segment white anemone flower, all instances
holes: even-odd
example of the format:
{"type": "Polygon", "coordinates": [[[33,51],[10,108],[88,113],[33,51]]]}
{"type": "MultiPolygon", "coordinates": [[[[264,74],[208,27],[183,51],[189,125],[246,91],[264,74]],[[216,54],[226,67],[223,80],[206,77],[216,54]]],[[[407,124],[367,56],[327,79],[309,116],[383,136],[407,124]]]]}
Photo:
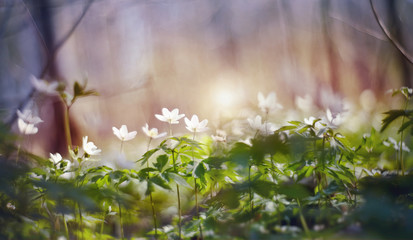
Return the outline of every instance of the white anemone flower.
{"type": "Polygon", "coordinates": [[[20,118],[27,123],[33,124],[35,125],[44,121],[39,117],[38,116],[34,116],[31,110],[27,109],[26,109],[22,112],[19,110],[17,110],[17,114],[19,118],[20,118]]]}
{"type": "Polygon", "coordinates": [[[277,103],[276,93],[272,92],[266,97],[260,92],[258,94],[258,105],[261,110],[266,113],[267,113],[272,110],[282,109],[283,107],[281,104],[277,103]]]}
{"type": "Polygon", "coordinates": [[[101,151],[101,149],[98,149],[94,143],[92,142],[88,142],[88,136],[84,136],[82,140],[83,140],[83,149],[87,154],[92,156],[93,155],[99,155],[101,151]]]}
{"type": "Polygon", "coordinates": [[[247,120],[250,126],[253,130],[259,131],[261,130],[263,126],[262,121],[262,117],[258,115],[256,117],[252,119],[253,118],[248,118],[247,120]]]}
{"type": "Polygon", "coordinates": [[[315,117],[311,116],[308,118],[304,118],[304,123],[307,125],[313,125],[315,120],[317,120],[315,117]]]}
{"type": "Polygon", "coordinates": [[[30,80],[34,88],[38,91],[45,94],[50,95],[56,95],[57,93],[58,82],[50,82],[50,83],[44,80],[37,79],[36,77],[32,75],[30,78],[30,80]]]}
{"type": "Polygon", "coordinates": [[[269,135],[275,131],[277,130],[277,126],[272,123],[268,122],[262,123],[262,117],[258,115],[254,118],[248,118],[247,120],[251,128],[261,134],[265,136],[269,135]]]}
{"type": "Polygon", "coordinates": [[[161,121],[166,122],[167,122],[170,124],[177,124],[179,123],[178,119],[179,120],[185,116],[185,114],[179,114],[179,110],[176,108],[171,111],[170,112],[167,108],[163,108],[162,111],[162,115],[158,114],[155,114],[155,117],[161,121]]]}
{"type": "Polygon", "coordinates": [[[18,123],[17,121],[19,131],[23,134],[26,135],[32,135],[37,133],[38,131],[38,129],[35,125],[35,124],[25,122],[23,119],[19,118],[18,119],[18,123]]]}
{"type": "Polygon", "coordinates": [[[166,132],[160,133],[158,133],[158,129],[156,128],[149,129],[149,127],[147,123],[146,124],[144,127],[142,127],[143,132],[150,138],[155,139],[163,137],[167,135],[167,133],[166,132]]]}
{"type": "MultiPolygon", "coordinates": [[[[389,136],[387,140],[383,142],[384,145],[390,147],[392,145],[395,150],[400,151],[400,141],[398,142],[393,138],[389,136]]],[[[403,142],[401,142],[401,146],[403,151],[408,152],[410,152],[410,150],[408,146],[403,142]]]]}
{"type": "Polygon", "coordinates": [[[136,137],[137,131],[128,132],[127,126],[126,125],[122,125],[118,130],[116,127],[112,127],[113,132],[115,136],[116,136],[122,141],[127,141],[131,140],[136,137]]]}
{"type": "Polygon", "coordinates": [[[326,112],[326,117],[325,121],[329,127],[334,128],[336,128],[343,123],[344,120],[341,114],[333,114],[330,109],[327,109],[326,112]]]}
{"type": "Polygon", "coordinates": [[[51,161],[55,164],[56,164],[62,160],[62,156],[58,153],[53,154],[51,153],[50,152],[50,156],[49,160],[51,161]]]}
{"type": "Polygon", "coordinates": [[[221,130],[217,130],[216,133],[216,135],[211,135],[212,139],[216,142],[226,142],[227,135],[225,131],[221,130]]]}
{"type": "Polygon", "coordinates": [[[205,126],[208,124],[208,120],[207,119],[203,119],[200,123],[197,115],[193,115],[190,121],[188,118],[185,118],[186,127],[189,131],[194,132],[202,132],[207,130],[208,128],[205,126]]]}

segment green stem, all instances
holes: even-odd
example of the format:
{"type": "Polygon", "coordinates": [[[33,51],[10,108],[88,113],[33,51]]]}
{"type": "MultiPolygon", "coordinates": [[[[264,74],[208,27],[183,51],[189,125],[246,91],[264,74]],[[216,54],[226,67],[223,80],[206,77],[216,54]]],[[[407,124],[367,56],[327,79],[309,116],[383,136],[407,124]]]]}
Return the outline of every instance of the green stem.
{"type": "Polygon", "coordinates": [[[249,190],[250,205],[251,211],[251,220],[253,216],[253,195],[251,185],[251,166],[252,168],[251,164],[248,169],[248,174],[249,190]]]}
{"type": "MultiPolygon", "coordinates": [[[[152,193],[151,191],[149,195],[150,196],[150,200],[152,212],[153,221],[154,223],[155,235],[155,239],[157,239],[157,218],[155,209],[154,204],[152,193]]],[[[150,144],[152,140],[152,139],[150,136],[147,147],[147,151],[149,151],[150,147],[150,144]]],[[[149,161],[147,161],[147,168],[149,168],[149,161]]],[[[149,179],[149,174],[148,177],[149,179]]]]}
{"type": "MultiPolygon", "coordinates": [[[[403,141],[403,135],[404,131],[401,131],[399,146],[400,162],[401,166],[402,176],[404,176],[404,170],[403,153],[402,145],[403,141]]],[[[405,101],[404,111],[406,111],[408,104],[408,100],[405,101]]],[[[405,116],[403,116],[402,119],[402,125],[400,126],[403,126],[405,120],[405,116]]]]}
{"type": "Polygon", "coordinates": [[[101,222],[100,233],[100,239],[102,239],[103,232],[104,228],[105,218],[106,218],[106,214],[104,214],[102,224],[101,222]]]}
{"type": "Polygon", "coordinates": [[[65,231],[67,239],[70,239],[69,234],[67,223],[66,218],[65,220],[65,216],[63,213],[63,219],[65,231]]]}
{"type": "Polygon", "coordinates": [[[71,149],[72,145],[71,135],[69,117],[69,106],[66,106],[66,108],[64,112],[64,127],[66,139],[67,144],[69,149],[71,149]]]}
{"type": "Polygon", "coordinates": [[[298,198],[296,199],[299,207],[299,212],[301,224],[302,224],[305,232],[307,236],[307,237],[311,239],[311,237],[309,229],[305,219],[303,215],[302,210],[299,199],[298,198]]]}
{"type": "Polygon", "coordinates": [[[181,237],[181,206],[180,195],[179,186],[180,185],[176,184],[177,191],[178,203],[178,209],[179,221],[178,225],[179,231],[179,239],[183,239],[181,237]]]}
{"type": "Polygon", "coordinates": [[[81,230],[81,239],[83,239],[83,221],[81,208],[79,202],[77,202],[78,210],[79,215],[80,223],[79,229],[81,230]]]}
{"type": "Polygon", "coordinates": [[[123,240],[124,238],[123,224],[122,219],[122,210],[121,205],[119,200],[118,200],[119,216],[120,229],[121,239],[123,240]]]}
{"type": "MultiPolygon", "coordinates": [[[[176,184],[177,193],[178,205],[178,210],[179,220],[178,224],[179,234],[179,239],[183,239],[181,237],[181,206],[180,195],[179,186],[180,185],[176,184]]],[[[174,150],[172,150],[172,155],[173,165],[175,173],[177,173],[177,168],[175,158],[174,150]]]]}
{"type": "MultiPolygon", "coordinates": [[[[194,177],[194,190],[195,194],[196,210],[196,216],[198,220],[200,219],[199,212],[198,195],[197,197],[198,193],[196,177],[194,177]]],[[[201,222],[199,225],[200,237],[200,239],[203,239],[202,228],[201,222]]],[[[192,149],[192,159],[195,165],[194,148],[193,146],[192,149]]],[[[193,134],[193,139],[195,142],[196,132],[197,131],[194,131],[193,134]]],[[[197,239],[199,239],[198,237],[197,239]]]]}

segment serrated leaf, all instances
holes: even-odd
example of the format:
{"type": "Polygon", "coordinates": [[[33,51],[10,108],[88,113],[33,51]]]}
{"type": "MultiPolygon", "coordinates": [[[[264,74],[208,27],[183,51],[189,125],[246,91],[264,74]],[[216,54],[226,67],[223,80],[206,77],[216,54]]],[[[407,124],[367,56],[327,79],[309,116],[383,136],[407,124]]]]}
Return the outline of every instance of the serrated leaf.
{"type": "Polygon", "coordinates": [[[165,189],[170,190],[171,190],[171,188],[168,183],[165,179],[158,175],[151,177],[148,181],[153,183],[165,189]]]}
{"type": "Polygon", "coordinates": [[[146,152],[145,152],[141,159],[140,159],[136,162],[141,162],[141,166],[142,165],[146,164],[150,157],[159,150],[159,148],[155,148],[150,150],[146,152]]]}
{"type": "Polygon", "coordinates": [[[185,179],[177,174],[170,172],[166,175],[170,178],[175,181],[176,184],[190,188],[192,187],[187,183],[185,179]]]}
{"type": "Polygon", "coordinates": [[[201,179],[202,183],[206,184],[205,174],[206,170],[203,162],[199,162],[195,167],[194,172],[193,170],[193,175],[196,179],[197,178],[201,179]]]}
{"type": "Polygon", "coordinates": [[[154,165],[160,173],[161,171],[162,173],[163,168],[165,167],[168,162],[169,158],[168,159],[168,155],[164,154],[159,156],[158,155],[156,162],[155,161],[154,165]]]}

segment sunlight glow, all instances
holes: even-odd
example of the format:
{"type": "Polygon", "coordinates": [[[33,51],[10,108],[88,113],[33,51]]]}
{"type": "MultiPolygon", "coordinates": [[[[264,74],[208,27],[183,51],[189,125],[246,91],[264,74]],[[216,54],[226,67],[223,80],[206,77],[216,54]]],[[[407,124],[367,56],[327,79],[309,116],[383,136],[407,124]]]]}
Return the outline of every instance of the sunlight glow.
{"type": "Polygon", "coordinates": [[[236,103],[236,98],[237,98],[235,93],[230,91],[226,89],[218,89],[215,93],[214,99],[215,99],[216,104],[217,104],[221,107],[228,108],[232,106],[236,103]]]}

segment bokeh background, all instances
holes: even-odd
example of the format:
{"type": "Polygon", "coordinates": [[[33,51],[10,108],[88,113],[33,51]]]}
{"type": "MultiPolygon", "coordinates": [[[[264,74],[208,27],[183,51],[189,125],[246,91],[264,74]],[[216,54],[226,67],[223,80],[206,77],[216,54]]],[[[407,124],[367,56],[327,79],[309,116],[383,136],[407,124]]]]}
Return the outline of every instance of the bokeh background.
{"type": "MultiPolygon", "coordinates": [[[[177,108],[188,116],[194,114],[209,119],[211,131],[222,126],[229,119],[246,118],[249,110],[256,108],[258,92],[268,93],[275,92],[284,109],[271,118],[277,123],[320,114],[329,108],[337,113],[346,111],[346,104],[365,112],[378,112],[395,103],[384,93],[389,89],[412,85],[413,66],[391,43],[378,24],[368,0],[241,0],[235,1],[199,0],[1,0],[0,5],[0,107],[3,120],[13,125],[13,116],[17,108],[33,108],[45,122],[41,124],[32,147],[43,153],[65,151],[62,106],[58,99],[44,99],[35,94],[29,80],[31,75],[50,81],[64,81],[69,87],[76,81],[83,83],[87,80],[88,87],[98,91],[100,96],[81,99],[71,109],[72,133],[78,145],[82,136],[88,135],[99,146],[106,146],[110,152],[111,141],[118,141],[112,133],[112,126],[128,125],[130,130],[138,130],[141,137],[134,141],[144,141],[141,127],[146,123],[165,132],[168,126],[155,119],[154,114],[161,112],[162,107],[177,108]],[[300,114],[294,113],[295,108],[303,110],[300,114]]],[[[413,56],[413,0],[372,0],[381,22],[408,54],[413,56]]],[[[379,118],[365,117],[349,120],[349,129],[356,130],[364,123],[379,125],[379,118]]],[[[131,151],[141,152],[135,142],[124,146],[131,151]]],[[[176,131],[185,131],[183,124],[176,131]]]]}

